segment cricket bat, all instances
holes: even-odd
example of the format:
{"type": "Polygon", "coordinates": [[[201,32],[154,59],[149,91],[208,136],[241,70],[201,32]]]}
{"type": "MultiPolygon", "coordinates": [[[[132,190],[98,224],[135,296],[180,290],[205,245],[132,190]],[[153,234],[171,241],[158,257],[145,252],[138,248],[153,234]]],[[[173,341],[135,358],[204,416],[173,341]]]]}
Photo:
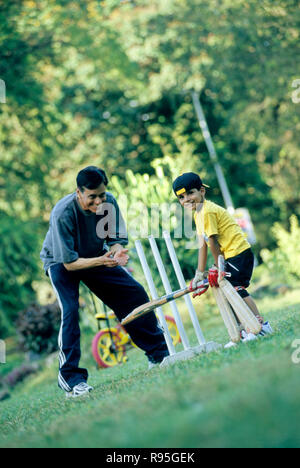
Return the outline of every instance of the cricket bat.
{"type": "Polygon", "coordinates": [[[212,291],[215,299],[221,315],[229,335],[232,342],[237,343],[239,342],[241,338],[240,333],[240,329],[232,310],[228,301],[224,295],[221,289],[213,286],[212,291]]]}
{"type": "MultiPolygon", "coordinates": [[[[186,287],[186,288],[176,291],[170,294],[144,304],[140,306],[135,309],[121,321],[121,325],[126,325],[131,322],[144,315],[153,311],[158,307],[180,298],[194,291],[190,291],[190,287],[186,287]]],[[[201,288],[201,284],[203,284],[203,287],[208,287],[208,281],[206,278],[203,282],[198,285],[196,289],[201,288]]]]}
{"type": "Polygon", "coordinates": [[[252,312],[245,302],[240,296],[233,286],[229,282],[229,281],[224,278],[218,283],[222,292],[232,307],[235,313],[242,324],[245,328],[248,333],[258,334],[261,330],[262,327],[258,320],[252,312]]]}

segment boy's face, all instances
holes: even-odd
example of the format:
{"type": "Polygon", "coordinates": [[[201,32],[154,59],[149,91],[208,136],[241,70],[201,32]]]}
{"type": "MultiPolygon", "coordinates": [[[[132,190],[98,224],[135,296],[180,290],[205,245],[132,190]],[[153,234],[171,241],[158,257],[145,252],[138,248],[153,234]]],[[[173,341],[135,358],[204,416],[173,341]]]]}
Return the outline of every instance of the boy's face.
{"type": "Polygon", "coordinates": [[[204,203],[205,198],[205,194],[206,192],[204,187],[203,186],[200,190],[196,189],[197,188],[191,189],[182,194],[178,196],[178,199],[182,207],[189,210],[196,211],[197,207],[197,205],[204,203]]]}
{"type": "Polygon", "coordinates": [[[97,213],[97,211],[100,205],[106,201],[106,187],[104,183],[94,190],[89,190],[91,189],[84,188],[84,192],[81,192],[78,188],[77,191],[78,200],[81,206],[84,210],[88,210],[94,213],[97,213]]]}

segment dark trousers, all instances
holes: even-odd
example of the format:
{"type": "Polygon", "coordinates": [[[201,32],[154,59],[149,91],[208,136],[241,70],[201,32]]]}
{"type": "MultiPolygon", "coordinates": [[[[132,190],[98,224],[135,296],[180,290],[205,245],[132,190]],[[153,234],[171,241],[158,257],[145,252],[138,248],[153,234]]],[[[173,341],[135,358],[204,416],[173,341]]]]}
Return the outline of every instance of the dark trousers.
{"type": "MultiPolygon", "coordinates": [[[[79,301],[79,285],[81,281],[100,299],[110,308],[112,309],[120,321],[137,307],[149,301],[147,294],[143,287],[127,273],[123,267],[108,268],[103,266],[69,273],[62,264],[57,264],[49,268],[48,273],[60,305],[62,313],[62,321],[59,336],[59,371],[58,384],[64,390],[69,391],[80,382],[86,382],[88,378],[88,373],[86,369],[79,368],[80,354],[79,301]]],[[[150,362],[159,362],[169,354],[162,330],[158,327],[158,323],[154,313],[150,313],[127,325],[126,329],[135,344],[144,351],[150,362]]]]}

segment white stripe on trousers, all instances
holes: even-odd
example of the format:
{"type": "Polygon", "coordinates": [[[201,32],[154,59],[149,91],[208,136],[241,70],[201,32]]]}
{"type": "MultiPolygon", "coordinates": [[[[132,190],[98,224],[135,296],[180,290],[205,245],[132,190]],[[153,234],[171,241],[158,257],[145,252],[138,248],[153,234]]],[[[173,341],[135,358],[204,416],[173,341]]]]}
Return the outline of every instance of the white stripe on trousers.
{"type": "MultiPolygon", "coordinates": [[[[48,274],[51,281],[52,286],[56,295],[61,311],[61,325],[58,338],[58,343],[60,351],[59,356],[59,368],[61,369],[65,363],[66,362],[66,358],[63,349],[62,331],[63,329],[63,306],[57,290],[52,279],[51,273],[51,269],[49,267],[48,272],[48,274]]],[[[68,392],[72,390],[62,376],[60,371],[59,369],[58,381],[62,389],[68,392]]]]}

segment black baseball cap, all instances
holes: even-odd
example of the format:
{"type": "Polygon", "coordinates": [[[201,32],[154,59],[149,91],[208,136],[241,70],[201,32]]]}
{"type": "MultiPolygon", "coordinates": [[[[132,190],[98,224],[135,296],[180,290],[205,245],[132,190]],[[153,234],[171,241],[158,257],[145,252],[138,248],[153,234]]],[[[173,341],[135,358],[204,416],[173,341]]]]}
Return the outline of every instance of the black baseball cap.
{"type": "Polygon", "coordinates": [[[182,194],[191,189],[195,188],[199,190],[203,187],[209,188],[209,186],[204,184],[198,174],[192,172],[188,172],[183,174],[176,179],[173,183],[173,189],[176,195],[178,196],[182,194]]]}

